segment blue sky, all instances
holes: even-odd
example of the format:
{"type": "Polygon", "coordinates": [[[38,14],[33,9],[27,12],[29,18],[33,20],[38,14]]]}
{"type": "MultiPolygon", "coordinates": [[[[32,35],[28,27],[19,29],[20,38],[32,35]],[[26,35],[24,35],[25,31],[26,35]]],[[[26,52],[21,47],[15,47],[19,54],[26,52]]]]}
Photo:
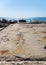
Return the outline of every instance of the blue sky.
{"type": "Polygon", "coordinates": [[[21,18],[34,17],[46,17],[46,0],[0,0],[0,17],[10,17],[17,18],[21,18]]]}

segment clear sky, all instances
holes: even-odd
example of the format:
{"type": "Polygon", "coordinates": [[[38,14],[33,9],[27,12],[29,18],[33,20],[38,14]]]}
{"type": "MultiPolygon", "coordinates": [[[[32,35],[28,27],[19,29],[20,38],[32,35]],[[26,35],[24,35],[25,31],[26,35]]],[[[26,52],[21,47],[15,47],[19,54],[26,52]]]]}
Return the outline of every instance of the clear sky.
{"type": "Polygon", "coordinates": [[[40,16],[45,17],[46,17],[46,0],[0,0],[0,17],[8,17],[19,18],[23,17],[22,18],[26,17],[24,18],[31,17],[42,17],[40,16]]]}

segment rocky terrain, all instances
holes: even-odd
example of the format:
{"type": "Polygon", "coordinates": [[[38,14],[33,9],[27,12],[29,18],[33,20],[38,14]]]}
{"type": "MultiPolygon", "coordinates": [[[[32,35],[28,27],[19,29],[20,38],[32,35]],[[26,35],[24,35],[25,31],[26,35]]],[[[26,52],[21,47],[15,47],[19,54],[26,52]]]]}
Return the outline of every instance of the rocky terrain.
{"type": "Polygon", "coordinates": [[[21,62],[6,62],[0,63],[0,65],[46,65],[46,62],[40,61],[42,62],[38,61],[40,62],[36,61],[23,61],[21,62]]]}
{"type": "Polygon", "coordinates": [[[7,63],[9,64],[5,63],[3,64],[2,62],[2,65],[33,65],[32,63],[34,63],[34,65],[41,65],[45,65],[44,62],[40,63],[39,62],[40,61],[46,61],[46,24],[30,24],[22,23],[24,24],[20,23],[15,23],[17,24],[12,24],[8,26],[4,29],[1,31],[0,32],[0,61],[4,61],[8,62],[11,61],[9,62],[16,61],[14,62],[18,61],[17,62],[27,61],[29,62],[24,62],[21,64],[9,63],[11,64],[7,63]],[[36,61],[37,61],[37,62],[33,62],[36,61]],[[25,64],[26,63],[28,64],[25,64]]]}

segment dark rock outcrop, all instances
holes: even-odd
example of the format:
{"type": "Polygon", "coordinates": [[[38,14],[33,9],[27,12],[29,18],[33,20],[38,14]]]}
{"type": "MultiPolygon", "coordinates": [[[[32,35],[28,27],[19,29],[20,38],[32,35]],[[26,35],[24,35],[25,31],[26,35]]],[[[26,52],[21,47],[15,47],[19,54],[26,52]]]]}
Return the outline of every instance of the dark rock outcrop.
{"type": "Polygon", "coordinates": [[[23,20],[19,20],[19,23],[26,23],[26,20],[22,19],[23,20]]]}

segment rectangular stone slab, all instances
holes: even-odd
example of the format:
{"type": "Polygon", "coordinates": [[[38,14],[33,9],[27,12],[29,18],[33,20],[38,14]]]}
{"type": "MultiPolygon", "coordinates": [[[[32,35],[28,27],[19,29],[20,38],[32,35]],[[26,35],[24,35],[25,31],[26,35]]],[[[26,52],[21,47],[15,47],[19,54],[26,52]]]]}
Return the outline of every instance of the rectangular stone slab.
{"type": "Polygon", "coordinates": [[[0,56],[9,56],[7,55],[11,56],[9,55],[13,56],[13,55],[24,58],[35,58],[33,57],[37,58],[36,57],[38,58],[42,57],[40,58],[45,57],[46,57],[46,24],[24,24],[18,23],[20,24],[12,24],[10,25],[6,28],[0,32],[0,56]]]}

